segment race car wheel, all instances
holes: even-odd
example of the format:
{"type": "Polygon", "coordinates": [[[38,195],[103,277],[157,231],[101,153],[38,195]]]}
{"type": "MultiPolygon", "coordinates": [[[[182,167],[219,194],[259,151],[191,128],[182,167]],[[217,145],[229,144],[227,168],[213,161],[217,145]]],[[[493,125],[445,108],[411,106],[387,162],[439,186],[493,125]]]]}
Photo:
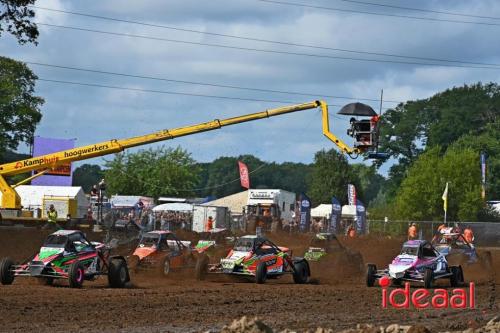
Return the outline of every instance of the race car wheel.
{"type": "Polygon", "coordinates": [[[255,278],[256,278],[256,283],[258,284],[264,284],[267,278],[267,267],[266,262],[262,261],[264,262],[260,262],[257,266],[255,278]]]}
{"type": "Polygon", "coordinates": [[[166,257],[161,261],[160,266],[160,271],[161,275],[166,276],[168,276],[170,272],[170,268],[171,268],[169,259],[170,258],[166,257]]]}
{"type": "Polygon", "coordinates": [[[111,288],[123,288],[128,280],[128,269],[125,260],[119,259],[112,259],[109,263],[108,277],[108,281],[111,288]]]}
{"type": "Polygon", "coordinates": [[[434,277],[433,270],[429,268],[426,268],[424,272],[424,286],[427,290],[428,289],[432,287],[434,277]]]}
{"type": "Polygon", "coordinates": [[[366,285],[369,287],[373,287],[376,280],[375,273],[376,275],[377,269],[377,268],[375,264],[368,264],[367,266],[366,285]]]}
{"type": "Polygon", "coordinates": [[[75,261],[70,265],[68,273],[69,283],[70,287],[73,288],[79,288],[82,286],[84,279],[84,268],[82,264],[78,261],[75,261]]]}
{"type": "Polygon", "coordinates": [[[309,274],[309,268],[306,261],[300,261],[296,263],[295,263],[294,267],[295,267],[293,275],[293,279],[296,284],[304,284],[308,282],[309,274]]]}
{"type": "Polygon", "coordinates": [[[208,269],[209,258],[205,255],[200,255],[197,259],[197,261],[195,267],[195,275],[197,280],[204,280],[206,276],[208,269]]]}
{"type": "Polygon", "coordinates": [[[14,263],[12,259],[8,258],[3,258],[0,262],[0,280],[1,284],[6,285],[11,285],[15,278],[13,270],[14,263]]]}
{"type": "Polygon", "coordinates": [[[450,283],[451,287],[456,287],[460,285],[463,282],[461,278],[463,278],[461,276],[463,273],[460,266],[451,266],[450,269],[451,274],[453,274],[450,277],[450,283]]]}

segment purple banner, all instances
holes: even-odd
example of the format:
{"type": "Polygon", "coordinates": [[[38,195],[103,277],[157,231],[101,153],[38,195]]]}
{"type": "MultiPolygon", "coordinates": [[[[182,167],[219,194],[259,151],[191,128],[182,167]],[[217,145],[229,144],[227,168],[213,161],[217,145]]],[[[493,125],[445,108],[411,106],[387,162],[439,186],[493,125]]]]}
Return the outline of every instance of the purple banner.
{"type": "MultiPolygon", "coordinates": [[[[36,178],[31,181],[32,185],[61,186],[72,186],[72,175],[71,164],[66,165],[62,165],[53,170],[51,170],[42,176],[36,178]]],[[[34,138],[33,157],[40,156],[60,151],[74,148],[75,143],[75,139],[59,139],[39,137],[38,136],[34,138]]]]}
{"type": "Polygon", "coordinates": [[[311,215],[311,201],[309,197],[303,193],[300,196],[300,215],[299,230],[302,232],[307,232],[309,231],[311,215]]]}
{"type": "Polygon", "coordinates": [[[342,208],[340,202],[334,197],[332,197],[332,209],[328,231],[335,234],[339,232],[340,226],[341,214],[342,208]]]}
{"type": "Polygon", "coordinates": [[[365,234],[366,232],[366,210],[364,204],[358,199],[356,202],[356,230],[357,234],[365,234]]]}

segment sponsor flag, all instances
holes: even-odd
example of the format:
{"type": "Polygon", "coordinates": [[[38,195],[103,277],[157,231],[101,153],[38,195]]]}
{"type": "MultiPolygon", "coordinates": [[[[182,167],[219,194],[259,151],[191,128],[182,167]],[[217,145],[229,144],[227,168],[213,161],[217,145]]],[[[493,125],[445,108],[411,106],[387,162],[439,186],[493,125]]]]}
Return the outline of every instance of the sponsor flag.
{"type": "Polygon", "coordinates": [[[444,213],[445,212],[447,212],[448,195],[448,183],[447,181],[445,189],[442,196],[443,204],[444,213]]]}
{"type": "Polygon", "coordinates": [[[364,205],[360,200],[356,200],[356,230],[357,234],[365,234],[366,228],[366,210],[364,205]]]}
{"type": "Polygon", "coordinates": [[[309,197],[303,193],[302,193],[299,200],[300,204],[300,215],[299,230],[302,232],[308,232],[309,230],[310,221],[311,213],[311,202],[309,197]]]}
{"type": "Polygon", "coordinates": [[[348,184],[348,204],[351,205],[356,205],[357,196],[356,193],[356,189],[354,185],[352,184],[348,184]]]}
{"type": "Polygon", "coordinates": [[[238,161],[238,162],[240,177],[241,186],[247,189],[251,188],[250,187],[250,182],[248,168],[246,164],[240,161],[238,161]]]}
{"type": "Polygon", "coordinates": [[[486,195],[486,153],[482,152],[480,156],[481,166],[481,170],[482,178],[481,176],[482,189],[482,193],[481,195],[483,200],[485,199],[486,195]]]}
{"type": "Polygon", "coordinates": [[[333,234],[338,233],[338,232],[340,228],[341,210],[342,210],[340,203],[335,197],[332,197],[332,210],[330,218],[330,222],[328,228],[328,232],[335,233],[333,234]]]}

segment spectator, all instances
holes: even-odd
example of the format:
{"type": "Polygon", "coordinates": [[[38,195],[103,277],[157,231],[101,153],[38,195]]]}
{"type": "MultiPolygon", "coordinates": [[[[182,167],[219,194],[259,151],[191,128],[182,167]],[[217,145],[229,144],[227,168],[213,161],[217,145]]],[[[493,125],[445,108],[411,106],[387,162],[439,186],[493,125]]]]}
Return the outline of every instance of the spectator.
{"type": "Polygon", "coordinates": [[[469,243],[473,243],[474,241],[474,235],[472,230],[469,225],[467,225],[463,232],[463,236],[465,240],[469,243]]]}
{"type": "Polygon", "coordinates": [[[412,240],[417,239],[417,228],[416,223],[411,223],[410,227],[408,229],[408,240],[412,240]]]}
{"type": "Polygon", "coordinates": [[[347,235],[352,238],[356,237],[356,230],[353,225],[352,223],[351,226],[350,224],[347,230],[347,235]]]}
{"type": "Polygon", "coordinates": [[[98,192],[97,185],[93,185],[93,186],[90,192],[91,197],[96,197],[98,196],[98,192]]]}
{"type": "Polygon", "coordinates": [[[47,212],[47,224],[42,228],[45,229],[53,229],[58,230],[62,229],[57,223],[58,214],[53,204],[52,203],[49,207],[49,209],[47,212]]]}
{"type": "Polygon", "coordinates": [[[209,217],[206,224],[206,230],[204,231],[209,232],[213,229],[213,224],[214,224],[212,216],[209,216],[209,217]]]}

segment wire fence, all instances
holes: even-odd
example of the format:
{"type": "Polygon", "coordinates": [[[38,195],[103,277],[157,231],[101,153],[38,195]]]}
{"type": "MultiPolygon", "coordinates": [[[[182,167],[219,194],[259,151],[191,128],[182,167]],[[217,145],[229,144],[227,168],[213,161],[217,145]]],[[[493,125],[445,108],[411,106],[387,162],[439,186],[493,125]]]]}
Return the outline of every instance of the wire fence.
{"type": "MultiPolygon", "coordinates": [[[[407,236],[408,230],[411,223],[415,223],[417,227],[419,238],[424,239],[431,240],[436,232],[439,225],[444,223],[441,221],[395,221],[373,220],[368,220],[367,225],[368,233],[376,235],[391,236],[407,236]]],[[[476,246],[489,247],[500,247],[500,223],[492,222],[453,222],[453,221],[446,224],[451,227],[456,225],[462,230],[469,226],[473,231],[475,238],[475,242],[476,246]]]]}

